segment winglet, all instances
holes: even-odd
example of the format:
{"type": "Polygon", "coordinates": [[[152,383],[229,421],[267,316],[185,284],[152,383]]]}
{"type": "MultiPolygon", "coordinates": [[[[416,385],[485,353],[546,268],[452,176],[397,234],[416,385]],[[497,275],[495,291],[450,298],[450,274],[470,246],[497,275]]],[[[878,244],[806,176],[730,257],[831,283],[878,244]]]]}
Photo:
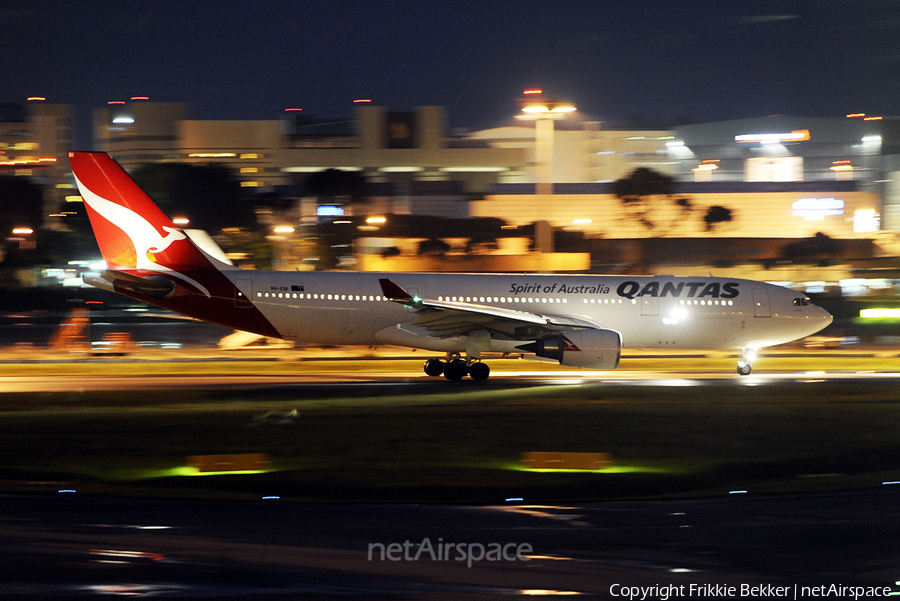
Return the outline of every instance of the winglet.
{"type": "Polygon", "coordinates": [[[406,303],[413,302],[415,299],[406,291],[404,289],[388,278],[383,278],[379,280],[384,296],[390,300],[395,302],[406,303]]]}

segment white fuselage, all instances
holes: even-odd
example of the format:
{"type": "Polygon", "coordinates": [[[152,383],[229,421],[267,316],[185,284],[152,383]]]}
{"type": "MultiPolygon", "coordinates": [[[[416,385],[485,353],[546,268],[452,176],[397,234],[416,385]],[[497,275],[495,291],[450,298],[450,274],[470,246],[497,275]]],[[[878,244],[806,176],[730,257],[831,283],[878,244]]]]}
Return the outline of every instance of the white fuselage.
{"type": "MultiPolygon", "coordinates": [[[[733,278],[706,277],[489,274],[226,271],[227,275],[286,339],[313,343],[358,345],[391,344],[445,352],[465,352],[469,336],[433,337],[414,324],[415,313],[383,296],[379,280],[388,277],[414,297],[512,309],[540,315],[578,318],[599,328],[619,331],[624,348],[709,349],[754,349],[788,342],[814,333],[832,322],[829,313],[808,302],[802,294],[780,286],[733,278]]],[[[493,352],[512,352],[523,342],[494,335],[489,350],[493,352]]]]}

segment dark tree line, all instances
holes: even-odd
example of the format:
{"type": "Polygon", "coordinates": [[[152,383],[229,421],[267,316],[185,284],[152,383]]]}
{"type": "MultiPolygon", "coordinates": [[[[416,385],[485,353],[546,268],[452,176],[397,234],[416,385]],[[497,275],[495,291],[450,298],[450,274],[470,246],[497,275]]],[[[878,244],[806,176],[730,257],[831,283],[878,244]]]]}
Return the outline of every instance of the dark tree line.
{"type": "Polygon", "coordinates": [[[220,165],[198,165],[182,163],[144,164],[131,174],[135,180],[169,217],[184,216],[190,220],[190,227],[207,230],[213,236],[226,227],[246,227],[256,224],[252,203],[248,202],[238,179],[230,168],[220,165]]]}
{"type": "MultiPolygon", "coordinates": [[[[665,233],[662,228],[672,229],[679,220],[687,219],[694,210],[691,200],[685,196],[675,195],[676,183],[675,177],[642,166],[614,183],[614,194],[622,201],[627,213],[651,231],[665,233]],[[668,224],[661,224],[656,214],[659,203],[672,202],[677,209],[675,220],[668,224]]],[[[722,206],[716,205],[708,208],[703,217],[706,231],[712,231],[718,224],[732,221],[733,215],[731,210],[722,206]]]]}

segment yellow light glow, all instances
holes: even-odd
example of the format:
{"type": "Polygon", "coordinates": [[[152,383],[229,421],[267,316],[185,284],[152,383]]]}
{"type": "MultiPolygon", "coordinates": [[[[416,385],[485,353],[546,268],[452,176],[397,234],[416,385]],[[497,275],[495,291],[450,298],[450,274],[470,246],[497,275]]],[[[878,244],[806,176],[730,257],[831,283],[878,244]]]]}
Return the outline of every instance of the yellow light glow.
{"type": "Polygon", "coordinates": [[[296,230],[292,226],[286,225],[279,226],[273,227],[273,231],[278,234],[287,234],[292,233],[296,230]]]}
{"type": "Polygon", "coordinates": [[[366,223],[369,224],[383,224],[387,221],[385,217],[381,216],[373,216],[375,217],[370,217],[366,219],[366,223]]]}
{"type": "Polygon", "coordinates": [[[576,219],[571,222],[575,225],[584,225],[592,223],[592,219],[588,219],[584,218],[586,219],[576,219]]]}
{"type": "Polygon", "coordinates": [[[177,218],[173,218],[173,223],[177,225],[186,225],[190,223],[189,219],[185,217],[175,217],[177,218]]]}
{"type": "Polygon", "coordinates": [[[860,310],[860,317],[866,319],[881,318],[900,319],[900,309],[896,308],[874,308],[872,309],[866,309],[860,310]]]}
{"type": "Polygon", "coordinates": [[[12,233],[18,235],[29,235],[33,233],[33,229],[26,227],[17,227],[12,230],[12,233]]]}

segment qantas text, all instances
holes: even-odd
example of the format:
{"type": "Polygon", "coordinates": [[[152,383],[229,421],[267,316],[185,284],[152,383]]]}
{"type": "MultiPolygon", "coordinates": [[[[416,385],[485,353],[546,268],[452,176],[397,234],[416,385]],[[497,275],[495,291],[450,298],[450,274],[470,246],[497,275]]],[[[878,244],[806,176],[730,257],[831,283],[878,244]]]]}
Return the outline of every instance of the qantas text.
{"type": "Polygon", "coordinates": [[[643,296],[659,297],[718,298],[730,299],[739,296],[738,282],[727,282],[723,284],[716,282],[665,282],[660,288],[660,281],[651,281],[642,286],[637,281],[625,281],[617,287],[617,295],[630,299],[643,296]]]}

